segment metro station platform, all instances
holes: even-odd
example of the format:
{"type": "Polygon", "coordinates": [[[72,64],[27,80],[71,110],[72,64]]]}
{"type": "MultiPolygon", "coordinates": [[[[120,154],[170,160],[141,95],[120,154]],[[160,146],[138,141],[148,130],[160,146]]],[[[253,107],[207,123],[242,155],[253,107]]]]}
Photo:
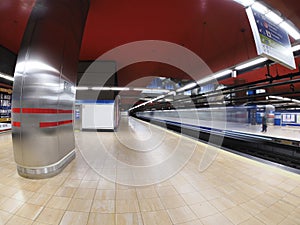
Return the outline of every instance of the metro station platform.
{"type": "Polygon", "coordinates": [[[60,174],[52,178],[37,180],[31,180],[20,177],[17,173],[13,157],[11,133],[0,134],[0,224],[37,225],[49,224],[96,225],[212,225],[220,224],[225,225],[237,224],[242,225],[269,225],[273,224],[288,225],[300,224],[300,175],[283,170],[279,168],[236,155],[177,134],[159,127],[130,118],[122,117],[119,129],[115,132],[76,132],[77,156],[60,174]]]}

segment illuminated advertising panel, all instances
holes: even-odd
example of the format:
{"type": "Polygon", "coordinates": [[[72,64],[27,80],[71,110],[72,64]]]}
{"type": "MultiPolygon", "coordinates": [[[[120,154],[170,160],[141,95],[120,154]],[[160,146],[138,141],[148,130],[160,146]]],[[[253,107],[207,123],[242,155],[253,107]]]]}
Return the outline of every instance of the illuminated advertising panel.
{"type": "Polygon", "coordinates": [[[251,27],[254,37],[257,51],[258,55],[261,55],[281,64],[290,69],[295,69],[296,67],[294,57],[289,38],[287,32],[283,30],[280,26],[275,24],[271,21],[263,14],[256,11],[253,8],[249,7],[246,10],[251,27]]]}

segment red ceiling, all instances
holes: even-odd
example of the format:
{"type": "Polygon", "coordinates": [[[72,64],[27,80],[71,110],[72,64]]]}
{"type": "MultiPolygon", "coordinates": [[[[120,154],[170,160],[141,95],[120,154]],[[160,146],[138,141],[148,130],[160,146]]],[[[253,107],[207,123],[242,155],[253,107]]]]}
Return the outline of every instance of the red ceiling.
{"type": "MultiPolygon", "coordinates": [[[[150,1],[140,0],[91,0],[90,8],[84,33],[80,56],[80,60],[94,60],[106,52],[118,46],[135,41],[146,40],[160,40],[172,42],[188,48],[202,58],[211,69],[215,71],[231,66],[256,56],[253,39],[246,14],[242,6],[231,0],[154,0],[150,1]]],[[[0,44],[16,53],[19,49],[25,27],[35,0],[2,0],[0,4],[0,44]]],[[[168,70],[169,66],[163,66],[159,63],[153,63],[152,65],[140,63],[124,69],[119,72],[119,83],[126,84],[141,76],[156,76],[159,70],[160,76],[187,77],[182,71],[174,69],[168,70]]],[[[300,7],[299,0],[264,0],[271,6],[279,10],[300,28],[300,7]]]]}

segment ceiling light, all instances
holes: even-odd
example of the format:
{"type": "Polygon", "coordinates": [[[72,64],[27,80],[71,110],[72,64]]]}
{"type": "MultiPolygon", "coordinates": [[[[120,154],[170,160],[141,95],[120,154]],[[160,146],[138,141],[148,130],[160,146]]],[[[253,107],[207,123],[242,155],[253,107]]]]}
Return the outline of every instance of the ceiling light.
{"type": "Polygon", "coordinates": [[[111,87],[111,90],[118,91],[128,91],[131,89],[127,87],[111,87]]]}
{"type": "Polygon", "coordinates": [[[214,74],[213,77],[214,78],[216,79],[224,76],[232,73],[232,70],[228,69],[229,70],[225,70],[214,74]]]}
{"type": "Polygon", "coordinates": [[[288,22],[284,21],[278,25],[285,30],[288,34],[296,40],[300,39],[300,35],[298,31],[292,26],[288,23],[288,22]]]}
{"type": "Polygon", "coordinates": [[[176,92],[180,92],[186,90],[194,88],[196,85],[197,87],[197,83],[195,82],[191,82],[193,83],[190,83],[176,90],[176,92]]]}
{"type": "Polygon", "coordinates": [[[267,61],[267,58],[258,58],[256,59],[255,59],[251,61],[248,62],[236,67],[235,70],[240,70],[256,65],[261,63],[267,61]]]}
{"type": "Polygon", "coordinates": [[[109,87],[92,87],[91,90],[97,91],[110,90],[112,89],[109,87]]]}
{"type": "Polygon", "coordinates": [[[86,87],[76,87],[76,90],[88,90],[90,88],[86,87]]]}
{"type": "Polygon", "coordinates": [[[298,45],[296,45],[292,47],[292,51],[295,52],[300,50],[300,44],[298,45]]]}
{"type": "Polygon", "coordinates": [[[256,11],[262,14],[265,14],[269,12],[270,10],[265,6],[259,2],[255,2],[251,5],[251,9],[252,8],[256,11]]]}
{"type": "Polygon", "coordinates": [[[233,0],[236,2],[246,7],[247,7],[253,4],[254,2],[254,0],[233,0]]]}
{"type": "Polygon", "coordinates": [[[283,20],[283,18],[282,18],[278,15],[272,11],[269,11],[265,16],[274,23],[277,24],[281,23],[283,20]]]}

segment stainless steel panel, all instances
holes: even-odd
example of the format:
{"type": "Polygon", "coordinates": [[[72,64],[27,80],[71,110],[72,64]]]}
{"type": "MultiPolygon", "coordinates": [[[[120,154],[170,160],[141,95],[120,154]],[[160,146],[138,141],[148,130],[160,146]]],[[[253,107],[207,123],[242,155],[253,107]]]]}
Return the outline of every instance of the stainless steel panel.
{"type": "MultiPolygon", "coordinates": [[[[20,175],[35,178],[31,173],[26,176],[26,171],[32,171],[31,167],[46,172],[41,175],[47,177],[47,171],[51,174],[55,175],[55,168],[62,168],[63,165],[51,167],[51,165],[55,165],[68,155],[75,148],[75,144],[73,130],[73,117],[72,113],[75,99],[75,91],[74,87],[76,80],[78,58],[84,26],[89,4],[89,1],[76,0],[63,0],[57,1],[37,0],[30,17],[23,39],[17,61],[15,72],[15,80],[13,90],[13,99],[12,103],[13,109],[21,109],[21,113],[13,112],[13,121],[22,122],[20,127],[13,126],[13,140],[15,161],[17,162],[20,175]],[[44,170],[43,168],[53,168],[44,170]]],[[[62,162],[68,163],[69,159],[62,162]]]]}

